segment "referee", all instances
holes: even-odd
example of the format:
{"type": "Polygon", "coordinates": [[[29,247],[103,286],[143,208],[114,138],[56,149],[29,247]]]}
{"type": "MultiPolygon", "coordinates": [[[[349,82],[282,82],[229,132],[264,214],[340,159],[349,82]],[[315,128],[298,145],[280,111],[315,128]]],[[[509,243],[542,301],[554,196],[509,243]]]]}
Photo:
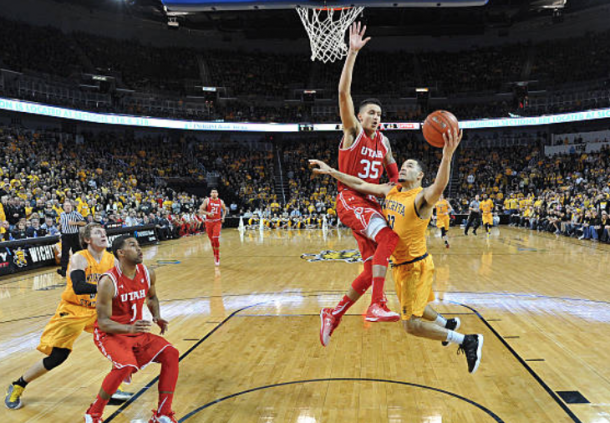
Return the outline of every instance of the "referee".
{"type": "Polygon", "coordinates": [[[82,249],[79,242],[79,227],[85,226],[86,224],[85,220],[81,214],[73,210],[73,204],[68,200],[66,200],[63,205],[63,211],[60,215],[60,226],[62,249],[60,266],[61,264],[61,268],[56,272],[65,278],[70,256],[70,249],[74,253],[82,249]]]}
{"type": "Polygon", "coordinates": [[[470,202],[469,209],[470,213],[467,222],[464,233],[466,235],[468,235],[468,231],[470,227],[474,225],[473,234],[477,236],[477,230],[480,225],[481,216],[480,209],[480,199],[479,195],[476,195],[474,200],[470,202]]]}

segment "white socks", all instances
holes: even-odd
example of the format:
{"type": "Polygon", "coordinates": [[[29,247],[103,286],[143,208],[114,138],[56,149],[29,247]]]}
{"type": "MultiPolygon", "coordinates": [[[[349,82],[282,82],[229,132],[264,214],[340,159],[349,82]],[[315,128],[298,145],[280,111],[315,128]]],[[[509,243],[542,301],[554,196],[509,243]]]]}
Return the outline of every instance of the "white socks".
{"type": "Polygon", "coordinates": [[[444,328],[447,322],[447,319],[446,319],[439,313],[434,321],[434,323],[444,328]]]}
{"type": "Polygon", "coordinates": [[[460,345],[464,342],[465,335],[459,333],[451,330],[449,330],[447,335],[446,342],[452,343],[460,345]]]}

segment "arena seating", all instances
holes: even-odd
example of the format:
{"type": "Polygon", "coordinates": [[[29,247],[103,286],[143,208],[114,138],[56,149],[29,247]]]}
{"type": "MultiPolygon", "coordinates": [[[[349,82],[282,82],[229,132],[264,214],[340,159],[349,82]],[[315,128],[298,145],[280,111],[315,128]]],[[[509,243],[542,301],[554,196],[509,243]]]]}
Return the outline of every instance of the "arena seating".
{"type": "MultiPolygon", "coordinates": [[[[115,132],[86,133],[76,136],[56,131],[29,130],[14,127],[0,127],[0,144],[4,153],[0,157],[0,232],[3,240],[40,236],[39,225],[56,222],[63,200],[71,200],[88,219],[122,223],[127,226],[151,223],[157,224],[163,237],[186,235],[202,229],[193,215],[204,198],[171,189],[166,184],[174,178],[188,178],[217,185],[233,215],[262,216],[268,226],[281,226],[280,219],[289,217],[316,220],[316,224],[302,227],[318,227],[324,214],[330,223],[336,220],[335,206],[336,184],[328,178],[313,176],[306,160],[317,157],[336,167],[338,137],[297,136],[274,146],[269,142],[237,143],[231,140],[203,143],[190,136],[175,139],[160,137],[135,138],[127,133],[115,132]],[[281,156],[283,174],[288,186],[285,201],[276,186],[278,156],[281,156]]],[[[544,134],[531,135],[514,133],[512,138],[485,139],[467,134],[456,158],[449,198],[457,214],[466,212],[468,203],[477,194],[487,193],[494,201],[497,213],[507,215],[512,224],[586,238],[608,241],[606,213],[610,213],[610,186],[606,175],[610,172],[610,150],[606,149],[597,153],[548,157],[543,154],[544,134]]],[[[420,158],[430,170],[423,183],[432,183],[442,152],[421,141],[415,133],[397,133],[392,139],[394,156],[399,163],[410,157],[420,158]]]]}
{"type": "MultiPolygon", "coordinates": [[[[1,79],[0,95],[95,111],[188,119],[263,122],[338,121],[336,101],[327,107],[302,102],[284,103],[286,99],[298,100],[298,89],[319,89],[324,98],[333,100],[343,63],[326,64],[312,63],[305,54],[267,53],[256,51],[233,51],[156,47],[133,40],[123,40],[82,33],[64,33],[59,30],[0,19],[0,40],[6,47],[0,51],[0,66],[23,74],[1,79]],[[80,79],[83,74],[99,74],[111,76],[116,82],[112,91],[84,89],[80,79]],[[220,86],[224,100],[213,103],[186,97],[195,85],[220,86]]],[[[372,96],[384,98],[384,120],[423,119],[429,110],[412,104],[406,108],[399,98],[412,97],[415,86],[432,87],[432,96],[447,99],[430,105],[450,109],[461,119],[504,117],[510,113],[526,116],[610,107],[610,62],[605,59],[610,51],[610,31],[566,40],[548,41],[529,45],[511,44],[494,48],[480,48],[457,52],[395,52],[388,61],[386,53],[369,50],[362,54],[355,69],[352,91],[360,97],[372,96]],[[535,81],[536,90],[520,108],[512,98],[513,82],[521,80],[535,81]],[[501,101],[495,97],[498,92],[508,94],[501,101]],[[464,103],[469,94],[473,99],[464,103]]]]}

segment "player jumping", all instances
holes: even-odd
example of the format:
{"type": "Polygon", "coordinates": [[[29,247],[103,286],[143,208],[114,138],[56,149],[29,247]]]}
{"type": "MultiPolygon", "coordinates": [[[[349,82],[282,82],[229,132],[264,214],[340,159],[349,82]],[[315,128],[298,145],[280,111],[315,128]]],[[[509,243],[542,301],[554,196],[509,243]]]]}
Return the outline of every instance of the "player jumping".
{"type": "MultiPolygon", "coordinates": [[[[381,207],[374,196],[361,194],[339,181],[338,185],[337,212],[341,222],[350,228],[357,242],[365,268],[353,282],[347,293],[334,308],[323,308],[320,315],[321,319],[320,340],[323,346],[328,345],[333,332],[338,326],[344,313],[353,305],[372,284],[372,300],[366,314],[366,320],[374,322],[387,322],[398,321],[400,316],[387,308],[384,292],[384,284],[389,258],[397,244],[399,238],[388,226],[383,216],[381,207]]],[[[375,99],[368,99],[361,102],[356,116],[351,95],[351,82],[354,65],[358,53],[369,41],[370,37],[363,39],[366,28],[357,23],[350,27],[350,47],[342,73],[339,85],[339,103],[343,129],[343,137],[339,146],[339,168],[341,172],[358,177],[370,183],[378,184],[385,167],[389,180],[398,181],[398,169],[392,154],[389,141],[379,130],[381,119],[381,103],[375,99]]]]}

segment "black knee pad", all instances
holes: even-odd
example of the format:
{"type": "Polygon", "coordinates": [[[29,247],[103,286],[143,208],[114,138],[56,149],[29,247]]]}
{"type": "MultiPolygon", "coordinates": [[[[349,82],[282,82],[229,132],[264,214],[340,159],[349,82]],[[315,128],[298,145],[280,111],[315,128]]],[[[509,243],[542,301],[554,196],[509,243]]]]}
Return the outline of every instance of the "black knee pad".
{"type": "Polygon", "coordinates": [[[53,347],[51,354],[47,357],[43,359],[43,365],[47,371],[49,371],[62,364],[68,357],[71,351],[71,350],[63,348],[59,348],[53,347]]]}

